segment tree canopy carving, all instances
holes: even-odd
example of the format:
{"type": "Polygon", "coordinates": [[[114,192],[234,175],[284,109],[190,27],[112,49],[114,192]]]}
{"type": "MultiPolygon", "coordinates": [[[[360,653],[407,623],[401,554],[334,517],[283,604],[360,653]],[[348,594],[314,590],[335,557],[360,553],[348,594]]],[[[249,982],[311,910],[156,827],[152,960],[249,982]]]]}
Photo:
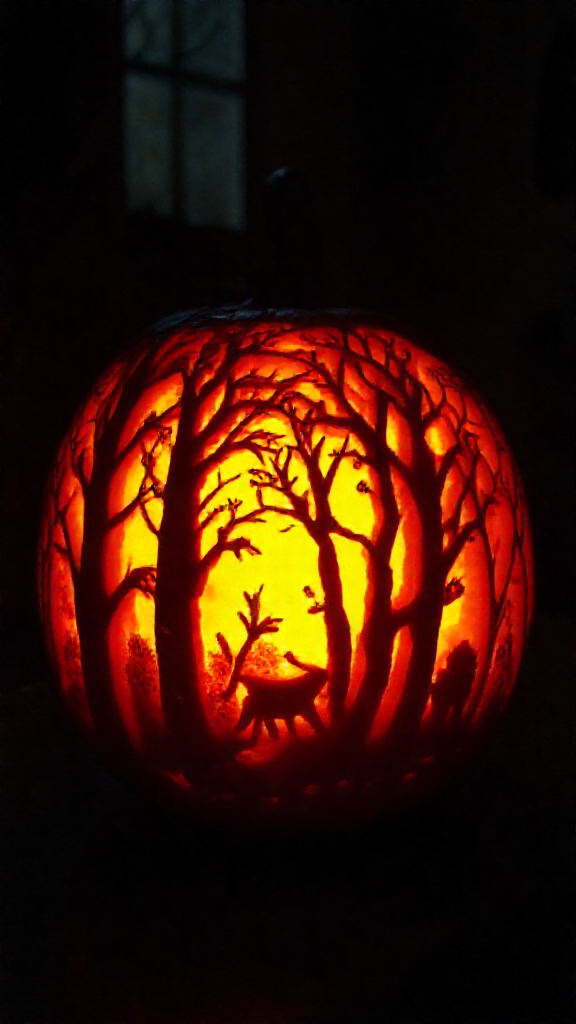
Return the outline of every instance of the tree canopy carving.
{"type": "Polygon", "coordinates": [[[75,643],[87,717],[98,736],[128,758],[153,756],[156,767],[192,786],[210,766],[223,766],[227,780],[266,778],[266,765],[290,763],[306,748],[309,766],[327,757],[331,764],[370,763],[375,750],[393,786],[430,760],[449,748],[455,733],[480,726],[509,694],[531,615],[532,573],[529,525],[518,471],[491,413],[450,370],[408,342],[342,314],[317,323],[279,314],[269,317],[181,320],[119,361],[92,392],[61,447],[48,489],[39,555],[41,607],[53,659],[62,671],[75,643]],[[65,618],[56,599],[58,584],[74,614],[65,618]]]}

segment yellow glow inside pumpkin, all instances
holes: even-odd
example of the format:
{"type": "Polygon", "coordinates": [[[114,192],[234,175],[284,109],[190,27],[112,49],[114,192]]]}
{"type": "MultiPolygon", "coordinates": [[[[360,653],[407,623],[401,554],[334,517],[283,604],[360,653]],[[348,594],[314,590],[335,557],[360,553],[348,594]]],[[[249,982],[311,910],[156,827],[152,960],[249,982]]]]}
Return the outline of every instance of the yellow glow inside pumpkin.
{"type": "MultiPolygon", "coordinates": [[[[523,561],[518,554],[517,513],[512,507],[514,464],[495,427],[487,421],[475,398],[454,391],[448,410],[429,425],[424,438],[438,470],[468,417],[482,454],[473,489],[461,500],[463,481],[473,455],[473,448],[448,472],[441,496],[443,524],[457,513],[459,531],[474,521],[485,502],[481,528],[464,542],[447,575],[446,586],[456,588],[457,597],[446,599],[439,628],[432,681],[447,665],[451,652],[465,640],[477,652],[477,673],[468,699],[476,722],[486,715],[503,690],[496,663],[496,647],[504,648],[507,630],[524,636],[532,607],[532,567],[528,525],[523,561]],[[501,622],[496,646],[489,632],[490,609],[496,602],[502,609],[505,597],[510,608],[501,622]],[[488,501],[496,474],[505,498],[497,503],[488,501]]],[[[301,661],[325,668],[329,656],[316,542],[297,517],[264,509],[261,522],[249,522],[235,528],[232,537],[246,537],[259,553],[224,551],[211,568],[194,613],[199,618],[204,664],[204,696],[216,733],[221,727],[209,690],[213,660],[221,656],[217,634],[223,635],[234,655],[240,650],[247,633],[238,613],[246,613],[245,595],[262,589],[261,614],[280,619],[277,631],[264,635],[263,664],[273,676],[292,680],[299,672],[282,657],[291,650],[301,661]]],[[[117,441],[118,462],[107,492],[107,514],[120,520],[107,534],[103,558],[106,594],[111,597],[134,569],[156,568],[164,506],[162,488],[166,485],[179,426],[182,373],[176,373],[145,388],[134,404],[117,441]],[[146,421],[160,417],[167,434],[133,443],[146,421]],[[145,463],[153,449],[152,476],[145,477],[145,463]]],[[[111,654],[114,693],[126,729],[137,749],[145,750],[150,727],[161,732],[165,727],[157,668],[155,602],[152,595],[135,586],[122,599],[109,622],[106,638],[111,654]]],[[[61,519],[45,529],[44,544],[56,541],[46,558],[47,606],[63,686],[86,724],[91,718],[84,694],[70,561],[61,553],[69,543],[73,562],[81,564],[85,515],[83,494],[70,450],[64,446],[64,466],[53,501],[66,509],[66,537],[61,519]]],[[[239,450],[224,456],[206,473],[196,498],[200,502],[215,491],[203,514],[233,498],[240,516],[258,507],[253,470],[268,466],[276,448],[296,447],[296,436],[284,413],[261,413],[251,425],[277,438],[261,462],[253,451],[239,450]],[[238,478],[218,491],[219,479],[238,478]]],[[[394,613],[407,608],[424,589],[422,517],[409,483],[394,466],[390,473],[400,520],[389,563],[392,574],[391,608],[394,613]]],[[[335,522],[374,543],[383,520],[376,474],[362,461],[366,451],[358,435],[349,442],[359,456],[340,460],[330,494],[330,509],[335,522]]],[[[365,546],[334,531],[330,535],[336,550],[344,607],[352,638],[352,668],[345,708],[353,707],[363,680],[362,632],[366,626],[369,558],[365,546]]],[[[404,625],[395,635],[390,673],[370,733],[370,740],[384,739],[401,699],[413,649],[410,625],[404,625]]],[[[359,413],[374,432],[377,420],[373,389],[387,382],[386,373],[371,368],[364,376],[350,365],[345,385],[349,411],[359,413]]],[[[256,368],[262,376],[276,370],[281,378],[299,372],[298,351],[310,356],[315,344],[289,329],[276,344],[276,356],[263,355],[256,368]]],[[[414,440],[408,418],[392,403],[386,420],[385,439],[391,452],[407,470],[414,471],[414,440]]],[[[411,371],[428,389],[422,415],[444,399],[435,371],[441,365],[406,343],[412,355],[411,371]]],[[[314,427],[313,445],[325,438],[318,467],[325,477],[350,431],[344,426],[323,425],[314,427]]],[[[95,418],[119,378],[116,370],[98,397],[91,397],[73,429],[92,438],[95,418]]],[[[345,416],[337,400],[314,382],[306,381],[297,388],[300,398],[313,404],[322,401],[329,417],[345,416]]],[[[308,490],[310,516],[317,512],[303,456],[294,451],[290,474],[298,476],[295,495],[308,490]]],[[[208,426],[226,398],[224,381],[199,410],[197,432],[208,426]]],[[[229,513],[223,508],[202,532],[201,555],[211,550],[229,513]]],[[[255,749],[238,756],[246,762],[257,762],[279,749],[265,732],[255,749]]],[[[216,451],[239,420],[230,418],[205,445],[204,457],[216,451]]],[[[276,488],[262,488],[264,504],[291,511],[290,499],[276,488]]],[[[319,356],[332,376],[338,373],[338,355],[319,344],[319,356]]],[[[240,681],[235,702],[226,712],[229,730],[248,691],[240,681]]],[[[331,728],[326,689],[314,702],[325,728],[331,728]]],[[[194,366],[200,344],[186,345],[188,370],[194,366]]],[[[314,736],[310,723],[298,717],[297,736],[314,736]]],[[[280,744],[292,742],[285,722],[277,721],[280,744]]],[[[236,374],[253,372],[254,359],[238,361],[236,374]]],[[[93,450],[88,442],[84,469],[88,478],[93,468],[93,450]]],[[[371,339],[371,352],[382,360],[383,343],[371,339]]],[[[518,671],[521,643],[513,650],[513,672],[518,671]]],[[[350,346],[356,357],[366,351],[356,338],[350,346]]],[[[443,547],[446,552],[455,537],[446,528],[443,547]]],[[[392,395],[398,391],[398,375],[388,381],[392,395]]],[[[422,722],[433,720],[431,697],[422,722]]]]}

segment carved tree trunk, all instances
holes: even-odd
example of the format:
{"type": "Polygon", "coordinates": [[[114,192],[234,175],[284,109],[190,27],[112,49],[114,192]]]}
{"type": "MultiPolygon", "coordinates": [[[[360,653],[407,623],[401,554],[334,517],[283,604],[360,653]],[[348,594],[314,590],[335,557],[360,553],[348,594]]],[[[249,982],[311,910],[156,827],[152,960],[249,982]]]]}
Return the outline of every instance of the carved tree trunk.
{"type": "MultiPolygon", "coordinates": [[[[498,636],[504,619],[508,586],[503,586],[499,599],[496,594],[496,560],[491,548],[485,521],[482,521],[478,531],[483,543],[488,570],[489,596],[490,607],[487,638],[486,657],[482,668],[476,680],[474,688],[474,695],[468,707],[466,718],[470,723],[477,711],[494,658],[498,636]]],[[[515,536],[514,547],[509,568],[508,579],[512,576],[518,558],[524,575],[525,611],[526,609],[528,585],[525,575],[526,569],[521,546],[515,536]]],[[[527,633],[526,626],[524,640],[527,633]]]]}
{"type": "Polygon", "coordinates": [[[179,427],[171,458],[164,494],[164,510],[159,536],[156,591],[156,645],[159,669],[161,701],[167,727],[169,745],[181,767],[191,758],[210,757],[216,746],[202,697],[203,652],[201,636],[199,602],[205,582],[199,571],[201,556],[201,534],[198,528],[198,494],[201,484],[194,470],[195,438],[197,427],[197,411],[192,397],[187,399],[184,393],[179,427]]]}
{"type": "Polygon", "coordinates": [[[398,629],[392,610],[393,573],[391,567],[391,555],[400,522],[400,517],[387,447],[377,438],[371,445],[370,456],[378,483],[378,514],[381,518],[377,536],[373,544],[368,570],[367,614],[361,636],[365,657],[365,672],[353,706],[343,724],[342,739],[345,744],[358,745],[366,744],[383,695],[389,681],[391,669],[395,636],[398,629]]]}
{"type": "Polygon", "coordinates": [[[110,489],[114,475],[118,468],[117,460],[119,443],[135,402],[146,386],[155,351],[151,348],[133,367],[121,390],[117,403],[102,426],[100,435],[93,441],[93,466],[89,482],[83,486],[84,506],[84,522],[81,558],[75,597],[76,612],[82,659],[82,669],[87,700],[95,727],[111,748],[127,753],[126,734],[114,688],[112,661],[109,646],[109,629],[115,606],[106,590],[105,569],[107,558],[106,545],[111,527],[108,505],[110,489]]]}
{"type": "Polygon", "coordinates": [[[355,746],[366,743],[383,695],[389,681],[396,628],[391,611],[392,575],[390,564],[390,542],[384,530],[374,547],[368,571],[369,583],[368,604],[369,610],[361,635],[365,659],[364,675],[354,702],[343,723],[341,736],[343,744],[355,746]]]}
{"type": "Polygon", "coordinates": [[[391,725],[385,736],[386,750],[395,756],[397,751],[405,750],[408,755],[418,734],[421,720],[427,704],[437,651],[438,639],[443,612],[443,594],[445,577],[436,569],[435,573],[430,572],[427,577],[426,587],[427,593],[423,595],[417,610],[409,624],[409,628],[412,642],[412,650],[404,686],[395,710],[391,725]]]}
{"type": "Polygon", "coordinates": [[[427,704],[437,651],[438,640],[444,605],[444,590],[447,574],[443,561],[443,537],[441,495],[435,477],[433,457],[422,439],[420,445],[414,444],[419,456],[419,464],[415,477],[418,483],[413,492],[421,521],[422,535],[422,554],[420,591],[417,604],[409,624],[412,643],[412,649],[404,685],[389,729],[386,736],[386,746],[392,754],[400,747],[407,749],[418,733],[420,723],[427,704]]]}
{"type": "Polygon", "coordinates": [[[115,750],[125,746],[126,734],[114,689],[112,660],[109,645],[109,630],[111,615],[111,603],[106,591],[105,571],[106,559],[105,549],[109,531],[108,502],[109,485],[113,469],[109,451],[103,451],[100,445],[91,480],[85,494],[82,552],[78,584],[75,600],[85,690],[89,708],[96,729],[115,750]]]}
{"type": "Polygon", "coordinates": [[[324,614],[327,638],[329,679],[328,686],[328,700],[331,720],[335,723],[342,719],[350,679],[352,648],[350,626],[343,602],[342,584],[336,550],[330,535],[327,533],[318,538],[318,568],[325,599],[325,610],[324,614]]]}

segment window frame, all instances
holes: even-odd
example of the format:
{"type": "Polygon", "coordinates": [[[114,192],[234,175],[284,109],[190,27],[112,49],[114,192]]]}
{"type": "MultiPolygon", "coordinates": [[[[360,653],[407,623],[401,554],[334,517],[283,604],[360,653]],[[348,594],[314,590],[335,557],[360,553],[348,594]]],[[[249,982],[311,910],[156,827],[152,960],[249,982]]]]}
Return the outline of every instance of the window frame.
{"type": "MultiPolygon", "coordinates": [[[[185,0],[164,0],[170,9],[170,48],[173,58],[170,62],[152,61],[147,58],[122,56],[122,79],[124,84],[129,74],[145,75],[170,84],[170,139],[169,203],[173,220],[192,229],[209,229],[213,226],[226,231],[245,230],[248,213],[247,176],[247,105],[248,91],[246,63],[247,51],[247,21],[245,0],[238,0],[242,8],[244,40],[244,70],[241,78],[228,78],[224,76],[195,70],[181,66],[182,54],[179,49],[183,31],[182,19],[185,0]],[[214,93],[239,97],[245,102],[241,129],[243,166],[241,227],[192,223],[186,216],[184,151],[183,146],[183,111],[184,89],[190,86],[214,93]]],[[[123,52],[124,48],[127,20],[124,14],[122,20],[123,52]]],[[[126,185],[128,206],[130,201],[126,185]]]]}

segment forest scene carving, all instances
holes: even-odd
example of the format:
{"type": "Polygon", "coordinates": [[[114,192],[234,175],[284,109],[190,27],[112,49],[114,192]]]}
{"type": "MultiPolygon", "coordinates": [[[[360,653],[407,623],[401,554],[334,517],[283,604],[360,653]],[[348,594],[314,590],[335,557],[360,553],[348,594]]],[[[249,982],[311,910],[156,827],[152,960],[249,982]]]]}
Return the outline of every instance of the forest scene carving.
{"type": "Polygon", "coordinates": [[[516,675],[531,616],[532,562],[528,519],[517,468],[493,417],[478,399],[446,366],[390,332],[340,315],[316,321],[280,316],[210,318],[200,323],[184,318],[119,360],[89,396],[61,447],[48,488],[39,554],[39,591],[48,645],[66,695],[98,741],[125,759],[143,762],[181,791],[227,791],[267,798],[348,784],[370,786],[375,770],[386,792],[424,771],[505,706],[516,675]]]}

